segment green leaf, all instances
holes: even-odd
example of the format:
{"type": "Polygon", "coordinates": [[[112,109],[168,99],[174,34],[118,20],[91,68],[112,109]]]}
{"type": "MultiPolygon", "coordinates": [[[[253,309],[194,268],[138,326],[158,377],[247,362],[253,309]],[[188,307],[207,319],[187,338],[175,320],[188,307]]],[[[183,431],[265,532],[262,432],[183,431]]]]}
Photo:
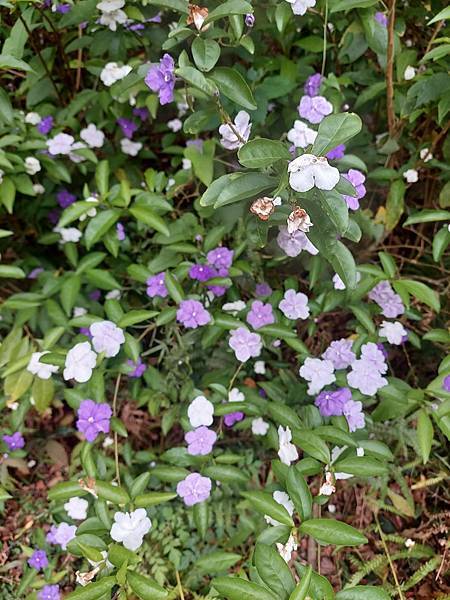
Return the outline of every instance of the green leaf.
{"type": "Polygon", "coordinates": [[[220,56],[220,46],[215,40],[209,39],[205,39],[197,36],[192,44],[192,53],[196,65],[201,71],[206,72],[210,71],[216,64],[220,56]]]}
{"type": "Polygon", "coordinates": [[[217,550],[203,555],[196,561],[194,565],[196,569],[205,574],[216,573],[220,573],[225,571],[236,564],[243,557],[239,554],[217,550]]]}
{"type": "Polygon", "coordinates": [[[364,544],[368,541],[366,537],[353,527],[347,524],[333,519],[318,518],[316,519],[311,519],[301,524],[299,529],[302,534],[311,536],[317,541],[322,544],[327,544],[343,546],[354,546],[364,544]]]}
{"type": "Polygon", "coordinates": [[[424,283],[412,280],[404,279],[392,282],[396,291],[400,294],[405,291],[414,296],[420,301],[427,305],[436,312],[440,312],[440,301],[437,293],[424,283]]]}
{"type": "Polygon", "coordinates": [[[354,456],[352,457],[344,458],[333,464],[335,471],[348,473],[354,475],[365,477],[374,476],[381,476],[387,474],[389,470],[387,465],[380,462],[374,458],[365,456],[363,457],[354,456]]]}
{"type": "Polygon", "coordinates": [[[143,321],[147,321],[153,318],[159,314],[157,311],[147,310],[131,310],[126,313],[117,323],[119,327],[124,328],[134,325],[143,321]]]}
{"type": "Polygon", "coordinates": [[[54,384],[52,379],[46,379],[46,380],[36,377],[33,384],[32,389],[32,397],[33,397],[36,410],[41,414],[43,414],[51,404],[54,396],[54,384]]]}
{"type": "Polygon", "coordinates": [[[134,502],[135,506],[144,508],[167,502],[177,497],[177,493],[167,492],[149,492],[144,494],[140,494],[135,497],[134,502]]]}
{"type": "Polygon", "coordinates": [[[304,428],[292,428],[292,438],[295,444],[301,448],[312,457],[326,464],[330,463],[330,453],[327,444],[316,434],[304,428]]]}
{"type": "Polygon", "coordinates": [[[166,270],[165,277],[165,283],[168,292],[171,298],[178,304],[184,299],[184,292],[182,287],[179,282],[174,275],[170,272],[166,270]]]}
{"type": "Polygon", "coordinates": [[[228,67],[217,67],[209,77],[216,83],[221,94],[222,94],[237,104],[248,110],[256,110],[257,106],[251,90],[247,83],[238,70],[228,67]]]}
{"type": "Polygon", "coordinates": [[[433,259],[435,262],[439,262],[447,248],[450,243],[450,233],[447,227],[445,225],[434,237],[432,247],[433,255],[433,259]]]}
{"type": "Polygon", "coordinates": [[[138,221],[143,223],[154,229],[167,237],[171,235],[168,227],[163,219],[151,209],[146,206],[140,205],[135,204],[131,209],[130,207],[130,212],[138,221]]]}
{"type": "Polygon", "coordinates": [[[419,412],[417,423],[417,436],[420,453],[423,463],[426,464],[429,458],[431,450],[433,439],[434,433],[432,421],[425,410],[421,409],[419,412]]]}
{"type": "Polygon", "coordinates": [[[8,177],[4,177],[2,182],[0,184],[0,200],[3,205],[6,209],[9,214],[12,214],[15,200],[16,192],[16,187],[12,179],[8,177]]]}
{"type": "Polygon", "coordinates": [[[127,581],[135,594],[142,600],[163,600],[168,597],[168,592],[163,589],[158,583],[149,578],[133,572],[127,572],[127,581]]]}
{"type": "Polygon", "coordinates": [[[447,7],[443,9],[438,13],[429,21],[428,20],[428,25],[430,25],[436,22],[443,20],[450,19],[450,7],[447,7]]]}
{"type": "Polygon", "coordinates": [[[81,279],[80,275],[73,274],[67,277],[66,277],[61,287],[60,298],[61,296],[61,303],[67,315],[70,316],[80,290],[81,286],[81,279]]]}
{"type": "Polygon", "coordinates": [[[384,271],[389,278],[394,278],[397,272],[397,268],[394,259],[391,254],[386,252],[382,251],[378,252],[378,256],[382,265],[384,271]]]}
{"type": "Polygon", "coordinates": [[[295,587],[295,582],[291,572],[285,561],[280,555],[277,550],[270,546],[262,543],[257,543],[255,548],[254,557],[254,562],[259,575],[266,586],[274,592],[279,600],[286,600],[295,587]]]}
{"type": "Polygon", "coordinates": [[[99,498],[112,502],[114,504],[122,505],[126,504],[130,502],[130,498],[127,492],[123,488],[119,486],[115,486],[108,482],[96,480],[95,485],[95,490],[99,498]]]}
{"type": "Polygon", "coordinates": [[[446,221],[450,220],[450,211],[444,210],[427,209],[417,212],[412,215],[405,221],[403,225],[404,227],[415,224],[420,223],[427,223],[439,221],[446,221]]]}
{"type": "Polygon", "coordinates": [[[318,130],[318,134],[314,143],[311,153],[317,156],[323,156],[339,145],[344,143],[359,133],[362,127],[362,122],[359,116],[353,113],[341,113],[332,115],[325,117],[320,124],[318,130]]]}
{"type": "Polygon", "coordinates": [[[262,138],[257,138],[248,142],[241,147],[238,152],[238,158],[240,163],[247,168],[264,168],[270,166],[279,160],[291,160],[291,156],[285,144],[279,141],[262,138]]]}
{"type": "Polygon", "coordinates": [[[253,491],[249,492],[241,492],[242,496],[249,500],[251,507],[261,514],[270,516],[281,524],[287,525],[292,527],[294,525],[293,521],[285,507],[275,501],[269,493],[261,491],[253,491]]]}
{"type": "Polygon", "coordinates": [[[0,54],[0,69],[12,69],[22,71],[30,72],[34,72],[30,65],[28,65],[25,61],[16,58],[8,54],[0,54]]]}
{"type": "MultiPolygon", "coordinates": [[[[275,178],[259,173],[234,173],[228,176],[227,184],[215,200],[214,207],[217,208],[243,200],[257,196],[264,191],[274,188],[276,184],[275,178]]],[[[205,194],[200,201],[202,206],[208,206],[204,202],[205,194]]]]}
{"type": "Polygon", "coordinates": [[[74,203],[69,206],[64,210],[58,223],[58,227],[65,227],[69,224],[78,219],[93,207],[93,203],[85,201],[80,201],[74,203]]]}
{"type": "Polygon", "coordinates": [[[236,577],[219,577],[212,580],[212,586],[225,598],[229,600],[280,600],[273,593],[264,587],[255,583],[236,577]]]}
{"type": "Polygon", "coordinates": [[[330,248],[330,253],[327,258],[348,289],[354,289],[356,286],[356,265],[353,256],[348,248],[341,242],[337,241],[335,245],[330,248]]]}
{"type": "Polygon", "coordinates": [[[105,577],[99,581],[89,583],[86,587],[80,587],[66,596],[66,600],[98,600],[105,596],[106,593],[110,592],[114,585],[116,585],[116,579],[113,575],[109,577],[105,577]]]}
{"type": "Polygon", "coordinates": [[[175,70],[175,74],[185,80],[189,84],[199,89],[207,95],[212,97],[217,91],[216,86],[211,82],[198,70],[193,67],[189,66],[185,66],[179,68],[175,70]]]}
{"type": "Polygon", "coordinates": [[[201,502],[197,503],[193,506],[193,512],[194,522],[196,526],[199,535],[201,539],[205,539],[209,524],[209,509],[208,505],[206,501],[201,502]]]}
{"type": "Polygon", "coordinates": [[[253,9],[252,5],[244,0],[229,0],[222,3],[216,8],[210,12],[206,20],[205,19],[205,24],[212,22],[221,18],[230,16],[231,15],[244,15],[249,13],[253,13],[253,9]]]}
{"type": "Polygon", "coordinates": [[[99,269],[89,269],[86,273],[86,278],[90,284],[104,290],[109,290],[120,289],[121,287],[119,283],[113,276],[110,272],[105,270],[99,269]]]}
{"type": "Polygon", "coordinates": [[[404,181],[398,179],[393,181],[390,187],[386,203],[386,227],[388,231],[392,231],[398,223],[404,211],[404,198],[406,187],[404,181]]]}
{"type": "Polygon", "coordinates": [[[110,228],[117,222],[120,216],[120,211],[115,209],[109,209],[100,212],[90,220],[86,228],[84,236],[86,247],[88,250],[105,235],[110,228]]]}
{"type": "Polygon", "coordinates": [[[68,481],[59,483],[50,488],[47,495],[49,501],[58,501],[58,502],[69,499],[72,497],[77,496],[78,497],[85,496],[88,492],[82,489],[78,481],[68,481]]]}
{"type": "Polygon", "coordinates": [[[98,191],[102,196],[106,196],[109,188],[109,164],[107,160],[103,160],[98,163],[96,169],[95,176],[95,180],[98,191]]]}
{"type": "Polygon", "coordinates": [[[9,265],[0,265],[0,278],[21,279],[25,278],[26,276],[25,272],[20,268],[15,266],[9,265]]]}
{"type": "Polygon", "coordinates": [[[306,573],[302,577],[300,583],[296,587],[289,598],[289,600],[305,600],[309,591],[312,574],[312,569],[311,565],[308,565],[306,573]]]}
{"type": "Polygon", "coordinates": [[[204,470],[204,475],[218,481],[231,484],[234,483],[248,483],[249,478],[247,474],[242,470],[232,466],[228,465],[220,465],[216,464],[208,466],[204,470]]]}
{"type": "Polygon", "coordinates": [[[300,517],[301,521],[305,521],[311,518],[312,514],[312,496],[308,485],[303,475],[299,470],[296,465],[288,467],[288,473],[286,483],[286,489],[300,517]]]}
{"type": "Polygon", "coordinates": [[[308,594],[314,600],[334,600],[335,596],[333,589],[327,578],[320,575],[309,569],[311,568],[297,562],[294,566],[301,577],[305,577],[311,571],[311,576],[308,594]]]}
{"type": "Polygon", "coordinates": [[[129,564],[134,564],[139,562],[140,558],[133,552],[129,550],[122,545],[113,543],[110,546],[108,550],[108,560],[115,566],[119,568],[126,562],[129,564]]]}
{"type": "Polygon", "coordinates": [[[370,586],[355,586],[357,587],[348,588],[337,593],[336,596],[336,600],[388,600],[392,597],[380,587],[370,586]]]}
{"type": "Polygon", "coordinates": [[[170,9],[174,11],[183,13],[188,14],[188,4],[189,4],[188,0],[148,0],[147,4],[157,6],[159,6],[170,9]]]}

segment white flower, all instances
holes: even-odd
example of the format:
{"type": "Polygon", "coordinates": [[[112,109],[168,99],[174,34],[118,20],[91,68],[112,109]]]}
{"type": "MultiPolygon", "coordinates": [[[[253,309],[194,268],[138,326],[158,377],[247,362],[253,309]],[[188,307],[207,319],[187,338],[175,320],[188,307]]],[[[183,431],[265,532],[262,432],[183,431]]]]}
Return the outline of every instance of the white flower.
{"type": "Polygon", "coordinates": [[[334,373],[334,368],[333,363],[329,360],[307,357],[299,372],[300,376],[309,382],[307,393],[310,395],[314,395],[318,393],[327,385],[333,383],[336,379],[334,373]]]}
{"type": "Polygon", "coordinates": [[[61,243],[64,244],[70,242],[76,243],[80,240],[82,236],[82,232],[76,228],[72,227],[67,228],[59,227],[55,227],[52,231],[59,233],[61,237],[61,243]]]}
{"type": "Polygon", "coordinates": [[[280,196],[275,196],[277,197],[273,198],[273,205],[276,206],[281,206],[282,204],[282,200],[280,196]]]}
{"type": "Polygon", "coordinates": [[[103,321],[94,323],[90,326],[89,330],[92,336],[92,343],[94,350],[98,353],[104,352],[106,357],[115,357],[120,351],[121,346],[125,341],[124,331],[112,322],[113,321],[105,320],[103,321]]]}
{"type": "Polygon", "coordinates": [[[41,120],[41,116],[36,112],[30,112],[25,115],[25,123],[32,125],[36,125],[40,123],[41,120]]]}
{"type": "MultiPolygon", "coordinates": [[[[332,278],[334,289],[339,290],[345,290],[346,288],[345,284],[344,283],[338,274],[336,273],[332,278]]],[[[356,274],[356,281],[358,284],[361,279],[361,275],[358,271],[356,274]]]]}
{"type": "Polygon", "coordinates": [[[183,158],[182,161],[182,166],[183,170],[188,170],[192,168],[192,161],[189,159],[183,158]]]}
{"type": "Polygon", "coordinates": [[[181,120],[177,118],[176,118],[167,122],[167,125],[170,130],[174,132],[177,132],[181,130],[183,125],[181,120]]]}
{"type": "Polygon", "coordinates": [[[293,128],[289,131],[287,135],[287,139],[294,144],[294,147],[305,148],[311,144],[313,144],[317,136],[317,132],[310,128],[303,122],[299,120],[295,120],[293,128]]]}
{"type": "MultiPolygon", "coordinates": [[[[34,183],[36,184],[33,184],[33,191],[37,194],[43,194],[45,191],[45,189],[43,185],[38,183],[34,183]]],[[[0,184],[1,182],[1,177],[0,179],[0,184]]]]}
{"type": "Polygon", "coordinates": [[[238,388],[234,387],[235,388],[232,388],[228,394],[228,401],[231,402],[243,402],[245,401],[245,397],[244,395],[238,388]]]}
{"type": "Polygon", "coordinates": [[[238,313],[246,308],[246,305],[244,301],[238,300],[238,301],[226,303],[222,306],[222,310],[234,313],[238,313]]]}
{"type": "Polygon", "coordinates": [[[258,374],[264,375],[266,372],[265,362],[261,360],[257,361],[256,361],[254,365],[254,371],[257,375],[258,374]]]}
{"type": "Polygon", "coordinates": [[[82,307],[77,307],[77,306],[73,308],[73,317],[77,317],[85,315],[88,312],[86,308],[82,307]]]}
{"type": "Polygon", "coordinates": [[[84,520],[87,516],[87,512],[89,504],[87,500],[83,498],[77,497],[72,497],[69,501],[64,504],[64,508],[70,517],[74,520],[84,520]]]}
{"type": "Polygon", "coordinates": [[[190,423],[193,428],[197,428],[201,426],[209,426],[213,423],[214,405],[203,396],[197,396],[190,404],[187,412],[190,423]]]}
{"type": "Polygon", "coordinates": [[[39,161],[39,160],[34,157],[28,156],[30,157],[26,157],[24,162],[25,170],[28,175],[34,175],[41,170],[41,165],[39,161]]]}
{"type": "Polygon", "coordinates": [[[136,550],[143,544],[143,538],[151,528],[152,524],[148,517],[145,509],[140,508],[128,513],[116,512],[114,516],[114,523],[111,528],[110,535],[113,540],[118,542],[122,542],[125,548],[132,551],[136,550]]]}
{"type": "Polygon", "coordinates": [[[415,68],[410,65],[408,65],[405,70],[403,76],[406,81],[411,80],[415,77],[416,73],[416,72],[415,68]]]}
{"type": "Polygon", "coordinates": [[[263,436],[266,435],[269,428],[269,423],[265,422],[262,417],[259,417],[252,420],[251,429],[253,434],[255,435],[259,435],[263,436]]]}
{"type": "Polygon", "coordinates": [[[304,15],[308,8],[314,7],[316,3],[316,0],[287,0],[291,5],[292,10],[295,15],[304,15]]]}
{"type": "Polygon", "coordinates": [[[421,159],[426,163],[433,159],[433,156],[429,149],[430,148],[424,148],[422,149],[421,149],[419,154],[421,159]]]}
{"type": "MultiPolygon", "coordinates": [[[[89,209],[83,214],[79,217],[79,221],[82,222],[88,217],[92,217],[96,216],[97,212],[96,208],[94,205],[93,207],[89,209]]],[[[87,198],[83,201],[98,204],[98,200],[95,196],[91,196],[87,198]]]]}
{"type": "Polygon", "coordinates": [[[50,379],[51,375],[58,371],[58,366],[42,363],[38,360],[44,355],[49,353],[49,351],[45,351],[43,352],[37,352],[33,353],[29,362],[27,366],[27,370],[41,379],[50,379]]]}
{"type": "Polygon", "coordinates": [[[91,148],[100,148],[104,145],[105,136],[103,132],[97,128],[95,124],[91,123],[85,128],[80,131],[80,136],[83,141],[91,148]]]}
{"type": "Polygon", "coordinates": [[[408,538],[405,542],[404,544],[406,548],[410,549],[411,548],[415,545],[415,541],[411,540],[413,539],[408,538]]]}
{"type": "Polygon", "coordinates": [[[407,169],[403,174],[403,176],[407,182],[408,183],[414,183],[418,181],[418,171],[415,169],[407,169]]]}
{"type": "Polygon", "coordinates": [[[282,426],[278,426],[278,430],[279,446],[278,455],[282,463],[290,466],[291,462],[292,462],[298,459],[298,452],[294,444],[291,443],[292,437],[291,431],[289,427],[287,427],[284,430],[282,426]]]}
{"type": "Polygon", "coordinates": [[[219,128],[219,132],[222,137],[220,141],[223,147],[229,150],[234,150],[240,148],[248,139],[250,135],[252,125],[250,122],[250,116],[246,111],[241,110],[236,115],[233,126],[229,124],[222,124],[219,128]]]}
{"type": "Polygon", "coordinates": [[[49,154],[53,155],[53,156],[61,154],[63,155],[67,155],[71,153],[73,149],[73,145],[75,141],[74,137],[68,134],[63,133],[59,133],[51,139],[47,140],[46,144],[47,144],[49,154]]]}
{"type": "Polygon", "coordinates": [[[114,441],[114,439],[108,436],[106,436],[103,441],[102,446],[104,448],[106,448],[113,445],[114,441]]]}
{"type": "Polygon", "coordinates": [[[299,192],[305,192],[310,190],[315,186],[319,189],[326,190],[330,190],[334,188],[339,181],[340,175],[338,169],[329,165],[326,157],[317,157],[311,154],[304,154],[289,163],[288,168],[290,174],[289,181],[291,188],[299,192]]]}
{"type": "Polygon", "coordinates": [[[304,294],[300,292],[296,293],[294,289],[290,289],[285,292],[284,297],[280,302],[278,307],[288,319],[296,320],[297,319],[308,319],[310,312],[308,305],[308,297],[304,294]]]}
{"type": "MultiPolygon", "coordinates": [[[[294,511],[294,505],[289,496],[286,492],[281,491],[277,491],[273,492],[272,496],[275,501],[276,502],[284,507],[291,517],[294,511]]],[[[265,519],[268,524],[275,526],[281,525],[281,523],[267,515],[265,515],[265,519]]]]}
{"type": "Polygon", "coordinates": [[[108,62],[100,73],[100,78],[105,85],[109,87],[118,81],[126,77],[132,70],[132,66],[125,65],[121,67],[115,62],[108,62]]]}
{"type": "Polygon", "coordinates": [[[280,543],[276,543],[277,550],[282,558],[288,563],[291,559],[292,553],[297,550],[298,546],[292,534],[291,534],[288,539],[287,543],[284,545],[280,543]]]}
{"type": "Polygon", "coordinates": [[[99,19],[99,24],[106,26],[112,31],[116,31],[117,27],[117,24],[125,24],[128,18],[125,12],[121,9],[125,4],[125,0],[104,0],[95,6],[102,12],[102,13],[99,19]]]}
{"type": "Polygon", "coordinates": [[[333,475],[329,472],[327,470],[325,478],[325,482],[322,485],[319,490],[319,495],[323,495],[328,496],[332,495],[336,490],[334,483],[334,479],[333,475]]]}
{"type": "Polygon", "coordinates": [[[128,155],[132,156],[136,156],[142,148],[143,146],[144,145],[140,142],[134,142],[128,138],[124,138],[120,140],[120,143],[122,152],[128,155]]]}
{"type": "Polygon", "coordinates": [[[96,364],[97,354],[93,352],[89,342],[83,342],[75,345],[67,354],[65,362],[65,368],[63,374],[65,380],[73,379],[80,383],[86,383],[91,377],[92,371],[96,364]]]}
{"type": "Polygon", "coordinates": [[[72,146],[72,150],[69,154],[69,157],[72,162],[76,163],[80,163],[85,161],[87,159],[81,155],[73,151],[86,148],[86,144],[82,142],[75,142],[72,146]]]}
{"type": "Polygon", "coordinates": [[[404,336],[407,336],[407,332],[403,325],[398,321],[393,322],[383,321],[379,330],[379,335],[387,339],[389,343],[396,345],[401,345],[404,336]]]}
{"type": "Polygon", "coordinates": [[[307,212],[303,209],[297,206],[289,215],[287,219],[287,229],[290,236],[297,231],[300,231],[304,233],[309,232],[309,230],[313,225],[307,212]]]}
{"type": "Polygon", "coordinates": [[[115,299],[117,300],[121,298],[121,291],[117,289],[116,289],[108,292],[105,296],[105,298],[106,300],[115,299]]]}

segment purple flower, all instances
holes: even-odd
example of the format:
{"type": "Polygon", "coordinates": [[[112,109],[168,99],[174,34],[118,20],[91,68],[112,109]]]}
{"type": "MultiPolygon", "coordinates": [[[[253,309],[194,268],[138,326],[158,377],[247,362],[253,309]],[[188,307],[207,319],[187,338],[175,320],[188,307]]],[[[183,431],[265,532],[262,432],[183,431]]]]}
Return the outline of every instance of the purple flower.
{"type": "Polygon", "coordinates": [[[320,73],[314,73],[314,75],[310,75],[306,81],[305,86],[303,90],[307,96],[318,96],[320,91],[320,87],[324,78],[320,73]]]}
{"type": "Polygon", "coordinates": [[[125,25],[125,27],[131,31],[140,31],[145,29],[145,25],[142,23],[133,23],[129,25],[125,25]]]}
{"type": "Polygon", "coordinates": [[[272,324],[276,321],[273,312],[272,307],[269,303],[265,304],[260,301],[253,301],[251,309],[247,316],[246,320],[254,329],[258,329],[263,326],[272,324]]]}
{"type": "Polygon", "coordinates": [[[372,342],[368,342],[361,347],[361,359],[367,362],[371,363],[374,369],[375,369],[381,373],[387,373],[387,366],[385,360],[385,356],[382,350],[379,349],[377,344],[372,342]]]}
{"type": "Polygon", "coordinates": [[[161,23],[162,19],[161,18],[161,14],[159,11],[155,16],[148,19],[147,18],[147,22],[157,23],[161,23]]]}
{"type": "Polygon", "coordinates": [[[67,14],[71,9],[71,5],[67,3],[61,3],[63,4],[58,4],[56,7],[56,12],[62,14],[67,14]]]}
{"type": "Polygon", "coordinates": [[[257,283],[255,291],[256,295],[261,297],[270,296],[272,292],[272,291],[271,287],[265,282],[263,282],[258,284],[257,283]]]}
{"type": "Polygon", "coordinates": [[[16,432],[11,435],[4,434],[2,437],[3,442],[8,446],[9,451],[13,451],[15,450],[22,449],[25,445],[25,440],[20,432],[16,432]]]}
{"type": "Polygon", "coordinates": [[[255,22],[255,17],[253,14],[249,13],[245,15],[245,23],[247,27],[251,28],[254,26],[255,22]]]}
{"type": "Polygon", "coordinates": [[[385,348],[383,344],[380,341],[378,344],[377,342],[377,347],[382,353],[385,359],[389,358],[388,357],[388,353],[385,348]]]}
{"type": "Polygon", "coordinates": [[[212,292],[214,296],[219,297],[223,296],[226,292],[227,288],[222,286],[207,286],[207,289],[212,292]]]}
{"type": "Polygon", "coordinates": [[[189,277],[194,280],[197,280],[201,282],[205,282],[213,278],[216,274],[213,268],[208,265],[196,264],[190,268],[189,273],[189,277]]]}
{"type": "Polygon", "coordinates": [[[134,116],[138,117],[141,121],[143,121],[147,120],[149,116],[149,112],[147,108],[145,107],[139,107],[141,108],[135,107],[132,112],[134,116]]]}
{"type": "Polygon", "coordinates": [[[46,568],[49,564],[47,556],[45,550],[36,549],[33,554],[28,560],[29,566],[39,571],[40,570],[46,568]]]}
{"type": "Polygon", "coordinates": [[[42,272],[44,272],[44,269],[41,267],[37,267],[30,271],[30,272],[27,277],[29,279],[37,279],[42,272]]]}
{"type": "Polygon", "coordinates": [[[172,102],[174,95],[175,80],[174,69],[174,59],[166,52],[158,65],[151,66],[145,78],[146,85],[154,92],[158,92],[161,105],[164,105],[172,102]]]}
{"type": "Polygon", "coordinates": [[[207,260],[209,264],[217,269],[219,276],[225,276],[229,273],[224,271],[229,269],[232,263],[234,251],[229,249],[225,247],[218,247],[208,252],[207,256],[207,260]]]}
{"type": "Polygon", "coordinates": [[[47,135],[52,130],[54,122],[54,118],[50,115],[43,117],[37,126],[38,131],[43,135],[47,135]]]}
{"type": "Polygon", "coordinates": [[[52,525],[49,531],[46,536],[46,541],[50,544],[54,545],[58,543],[56,538],[56,534],[58,529],[55,525],[52,525]]]}
{"type": "Polygon", "coordinates": [[[442,389],[447,392],[450,392],[450,375],[448,375],[444,378],[443,382],[442,389]]]}
{"type": "Polygon", "coordinates": [[[212,486],[211,479],[202,476],[198,473],[191,473],[183,480],[179,482],[176,489],[177,493],[183,500],[186,506],[192,506],[205,500],[210,496],[211,488],[212,486]]]}
{"type": "Polygon", "coordinates": [[[92,334],[90,332],[89,327],[82,327],[78,329],[80,333],[81,334],[88,337],[88,338],[92,338],[92,334]]]}
{"type": "Polygon", "coordinates": [[[209,313],[198,300],[184,300],[181,301],[176,315],[177,321],[183,324],[187,328],[192,328],[194,329],[200,326],[206,325],[212,319],[209,313]]]}
{"type": "Polygon", "coordinates": [[[200,139],[193,139],[191,140],[187,140],[186,145],[187,147],[191,146],[196,147],[201,153],[203,150],[203,148],[204,140],[200,139]]]}
{"type": "Polygon", "coordinates": [[[77,429],[84,434],[88,442],[93,442],[97,437],[100,432],[108,433],[110,429],[110,420],[112,415],[112,411],[109,405],[105,403],[97,403],[89,399],[87,399],[82,401],[77,412],[78,419],[76,423],[77,429]]]}
{"type": "Polygon", "coordinates": [[[122,223],[118,222],[116,225],[116,231],[117,239],[120,241],[124,241],[126,237],[125,230],[125,229],[122,223]]]}
{"type": "Polygon", "coordinates": [[[56,198],[57,196],[57,201],[61,208],[65,209],[76,201],[76,196],[65,189],[62,189],[57,193],[56,198]]]}
{"type": "Polygon", "coordinates": [[[60,600],[60,594],[59,585],[55,585],[49,584],[44,586],[37,596],[38,600],[60,600]]]}
{"type": "Polygon", "coordinates": [[[346,148],[345,144],[341,144],[336,147],[328,152],[325,156],[330,160],[335,160],[343,158],[346,148]]]}
{"type": "Polygon", "coordinates": [[[366,178],[364,174],[359,171],[355,169],[350,169],[346,174],[344,173],[343,175],[355,188],[357,195],[356,197],[345,195],[344,194],[344,198],[349,208],[356,211],[359,207],[359,199],[363,198],[366,193],[366,189],[364,183],[366,178]]]}
{"type": "Polygon", "coordinates": [[[226,426],[231,428],[234,424],[243,420],[245,416],[243,412],[238,411],[236,412],[230,413],[224,416],[224,422],[226,426]]]}
{"type": "Polygon", "coordinates": [[[322,355],[322,358],[329,360],[332,362],[335,369],[344,369],[351,365],[357,357],[352,350],[352,340],[342,339],[333,341],[327,349],[322,355]]]}
{"type": "Polygon", "coordinates": [[[298,230],[291,234],[290,235],[286,227],[280,227],[277,238],[277,242],[279,246],[285,253],[288,257],[296,257],[304,250],[314,255],[318,253],[318,249],[311,243],[305,233],[298,230]]]}
{"type": "Polygon", "coordinates": [[[188,445],[187,452],[191,455],[207,455],[213,450],[213,446],[217,439],[216,433],[204,426],[200,426],[194,430],[190,431],[185,434],[185,440],[188,445]]]}
{"type": "Polygon", "coordinates": [[[138,125],[133,121],[129,119],[122,117],[118,119],[117,118],[117,123],[121,129],[123,134],[126,138],[131,139],[138,128],[138,125]]]}
{"type": "Polygon", "coordinates": [[[138,362],[135,362],[131,360],[127,360],[127,365],[134,369],[132,371],[128,373],[128,376],[132,378],[139,378],[143,375],[146,370],[146,366],[142,361],[140,357],[139,357],[137,361],[138,362]]]}
{"type": "Polygon", "coordinates": [[[354,401],[350,399],[345,402],[343,409],[343,413],[347,420],[350,432],[353,432],[365,426],[365,418],[364,414],[362,410],[362,403],[359,401],[354,401]]]}
{"type": "Polygon", "coordinates": [[[168,296],[168,291],[165,285],[165,272],[162,272],[148,278],[146,282],[147,288],[146,292],[149,297],[153,298],[157,296],[164,298],[168,296]]]}
{"type": "Polygon", "coordinates": [[[260,355],[262,347],[262,340],[260,335],[255,333],[251,333],[247,328],[243,327],[238,328],[230,332],[229,345],[233,350],[238,361],[245,362],[252,357],[256,358],[260,355]]]}
{"type": "Polygon", "coordinates": [[[333,109],[332,104],[322,96],[316,96],[312,97],[307,95],[301,98],[298,108],[299,116],[314,124],[320,123],[324,117],[332,113],[333,109]]]}
{"type": "Polygon", "coordinates": [[[52,225],[56,225],[58,223],[60,216],[60,210],[55,208],[48,212],[48,216],[47,214],[48,219],[52,225]]]}
{"type": "Polygon", "coordinates": [[[400,296],[394,292],[389,281],[385,280],[379,283],[369,292],[368,297],[379,305],[382,310],[383,315],[389,318],[395,318],[404,313],[405,309],[404,305],[400,296]]]}
{"type": "Polygon", "coordinates": [[[319,409],[321,415],[326,417],[342,415],[344,406],[347,401],[352,399],[350,388],[341,388],[334,391],[323,391],[319,393],[315,400],[315,404],[319,409]]]}
{"type": "Polygon", "coordinates": [[[374,17],[377,22],[384,27],[387,27],[388,23],[388,17],[384,13],[377,11],[379,12],[376,12],[374,17]]]}

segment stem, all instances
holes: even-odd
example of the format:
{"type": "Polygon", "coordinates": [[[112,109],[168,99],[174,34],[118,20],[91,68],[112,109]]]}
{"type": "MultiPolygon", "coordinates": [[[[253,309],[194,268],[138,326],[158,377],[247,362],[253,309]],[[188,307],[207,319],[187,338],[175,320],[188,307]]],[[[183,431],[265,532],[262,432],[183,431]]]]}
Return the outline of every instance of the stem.
{"type": "Polygon", "coordinates": [[[386,77],[387,99],[387,106],[388,128],[390,137],[394,137],[396,122],[394,104],[394,89],[393,78],[394,56],[394,38],[395,12],[396,0],[390,0],[390,6],[388,20],[388,39],[387,56],[386,77]]]}
{"type": "Polygon", "coordinates": [[[405,600],[403,593],[401,589],[394,564],[392,560],[387,546],[385,540],[377,515],[375,514],[374,516],[384,551],[388,560],[389,564],[395,583],[400,600],[405,600]]]}
{"type": "Polygon", "coordinates": [[[176,574],[177,585],[179,593],[179,596],[181,600],[185,600],[185,596],[184,595],[182,586],[179,574],[177,570],[176,570],[175,574],[176,574]]]}
{"type": "Polygon", "coordinates": [[[228,389],[230,392],[236,379],[244,363],[240,363],[231,380],[228,389]]]}
{"type": "MultiPolygon", "coordinates": [[[[117,432],[114,432],[114,452],[115,462],[116,478],[119,485],[121,484],[119,464],[118,443],[118,436],[117,432]]],[[[116,380],[113,399],[113,416],[116,417],[117,415],[117,399],[120,386],[121,374],[119,373],[116,380]]]]}
{"type": "Polygon", "coordinates": [[[326,63],[327,41],[328,14],[328,0],[326,0],[325,3],[325,14],[323,28],[323,51],[322,62],[321,75],[324,76],[325,69],[326,63]]]}

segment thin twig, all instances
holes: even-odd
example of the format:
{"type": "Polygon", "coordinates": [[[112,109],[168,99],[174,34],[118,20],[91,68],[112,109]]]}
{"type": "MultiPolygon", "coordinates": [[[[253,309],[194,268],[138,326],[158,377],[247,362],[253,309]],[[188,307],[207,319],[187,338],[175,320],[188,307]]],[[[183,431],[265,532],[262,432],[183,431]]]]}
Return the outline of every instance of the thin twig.
{"type": "Polygon", "coordinates": [[[322,62],[321,75],[324,76],[326,64],[327,42],[328,15],[328,0],[326,0],[325,5],[325,14],[323,28],[323,49],[322,62]]]}
{"type": "Polygon", "coordinates": [[[403,593],[400,586],[395,567],[390,555],[378,518],[378,517],[375,513],[374,516],[378,531],[383,547],[385,553],[394,579],[397,590],[400,600],[405,600],[403,593]]]}
{"type": "MultiPolygon", "coordinates": [[[[114,432],[114,446],[115,466],[117,483],[120,485],[121,484],[120,475],[119,463],[118,446],[118,436],[117,432],[114,432]]],[[[116,380],[113,399],[113,416],[117,418],[117,399],[120,386],[121,377],[121,373],[119,373],[116,380]]]]}
{"type": "Polygon", "coordinates": [[[396,119],[395,119],[394,96],[393,72],[394,64],[394,38],[395,12],[396,0],[390,0],[390,7],[388,19],[388,40],[387,55],[386,76],[387,98],[387,113],[389,134],[391,138],[394,136],[396,119]]]}
{"type": "Polygon", "coordinates": [[[175,575],[176,573],[176,577],[179,594],[181,600],[185,600],[185,596],[184,595],[182,586],[179,574],[179,573],[176,569],[175,575]]]}

